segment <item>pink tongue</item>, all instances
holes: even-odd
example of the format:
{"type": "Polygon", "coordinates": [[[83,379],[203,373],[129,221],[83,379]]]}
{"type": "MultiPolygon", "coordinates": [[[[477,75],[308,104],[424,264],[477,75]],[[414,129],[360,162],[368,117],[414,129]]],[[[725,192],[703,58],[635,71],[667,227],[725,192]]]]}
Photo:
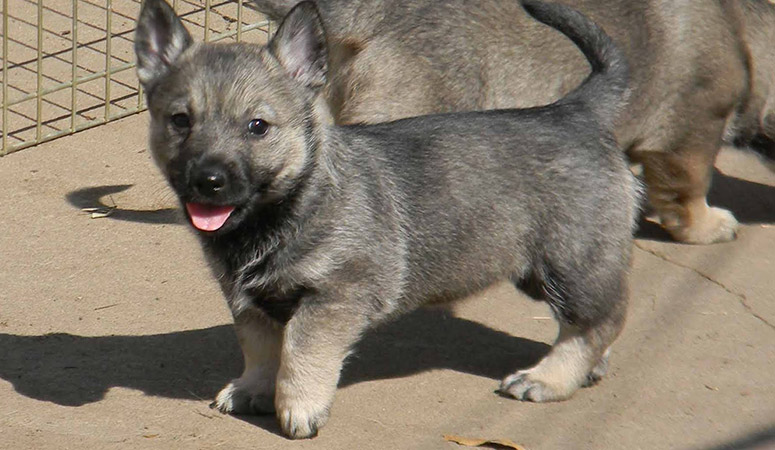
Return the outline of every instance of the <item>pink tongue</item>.
{"type": "Polygon", "coordinates": [[[186,208],[191,218],[193,225],[198,229],[204,231],[215,231],[221,228],[235,208],[232,206],[212,206],[195,203],[186,203],[186,208]]]}

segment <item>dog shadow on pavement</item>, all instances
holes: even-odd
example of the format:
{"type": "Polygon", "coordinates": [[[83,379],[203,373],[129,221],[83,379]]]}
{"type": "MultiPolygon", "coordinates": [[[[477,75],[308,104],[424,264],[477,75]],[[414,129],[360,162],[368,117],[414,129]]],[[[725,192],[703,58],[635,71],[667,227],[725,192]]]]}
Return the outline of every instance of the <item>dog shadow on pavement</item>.
{"type": "Polygon", "coordinates": [[[712,186],[708,196],[709,204],[732,211],[740,223],[749,225],[758,224],[775,224],[775,186],[763,184],[725,175],[715,170],[712,186]]]}
{"type": "MultiPolygon", "coordinates": [[[[143,336],[107,336],[89,337],[63,333],[29,336],[0,333],[0,377],[12,384],[17,392],[28,397],[67,406],[77,406],[100,401],[111,387],[126,387],[139,390],[148,395],[210,401],[226,383],[241,374],[242,358],[231,324],[211,328],[143,336]]],[[[348,360],[339,387],[366,381],[403,377],[434,369],[450,369],[498,380],[514,370],[534,365],[550,349],[549,345],[497,331],[476,322],[455,317],[446,310],[433,308],[419,310],[378,327],[367,334],[359,344],[355,355],[348,360]]],[[[242,415],[241,419],[273,432],[279,432],[273,418],[247,417],[242,415]]]]}
{"type": "Polygon", "coordinates": [[[148,224],[185,224],[184,219],[178,208],[168,208],[140,210],[123,208],[105,201],[112,195],[130,190],[134,185],[106,185],[82,188],[68,193],[65,198],[71,205],[80,210],[90,208],[107,214],[106,217],[116,220],[148,224]]]}

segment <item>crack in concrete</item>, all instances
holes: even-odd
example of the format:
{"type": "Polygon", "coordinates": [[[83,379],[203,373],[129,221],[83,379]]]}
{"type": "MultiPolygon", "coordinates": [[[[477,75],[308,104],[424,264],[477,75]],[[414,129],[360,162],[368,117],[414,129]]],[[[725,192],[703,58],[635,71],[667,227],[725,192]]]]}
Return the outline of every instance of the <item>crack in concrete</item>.
{"type": "Polygon", "coordinates": [[[740,304],[754,317],[775,331],[775,324],[771,323],[764,317],[760,315],[748,304],[748,300],[745,295],[733,291],[722,283],[714,279],[702,272],[692,267],[670,259],[665,255],[653,250],[644,247],[637,242],[635,242],[635,247],[652,255],[668,263],[691,271],[708,281],[719,287],[731,295],[739,299],[740,304]]]}

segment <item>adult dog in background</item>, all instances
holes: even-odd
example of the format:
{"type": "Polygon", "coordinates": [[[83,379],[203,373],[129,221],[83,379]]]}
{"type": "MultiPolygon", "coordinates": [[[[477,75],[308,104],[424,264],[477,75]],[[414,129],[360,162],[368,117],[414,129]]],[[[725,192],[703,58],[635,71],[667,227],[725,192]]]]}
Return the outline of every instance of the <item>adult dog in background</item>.
{"type": "MultiPolygon", "coordinates": [[[[676,240],[689,243],[710,243],[733,240],[738,224],[730,211],[709,207],[706,201],[715,160],[723,139],[745,145],[752,143],[775,159],[775,6],[764,0],[559,0],[595,20],[622,47],[630,62],[632,96],[617,125],[616,136],[632,162],[642,164],[650,202],[662,224],[676,240]]],[[[370,123],[438,112],[538,106],[557,100],[580,82],[589,73],[589,65],[573,45],[553,30],[537,26],[516,3],[502,0],[315,0],[329,30],[332,61],[328,96],[339,123],[370,123]]],[[[260,10],[277,20],[298,0],[252,0],[260,10]]]]}
{"type": "Polygon", "coordinates": [[[632,234],[638,207],[639,187],[614,139],[612,127],[626,91],[627,63],[608,37],[589,20],[569,8],[533,2],[525,3],[536,17],[566,33],[588,57],[594,71],[580,86],[558,102],[541,108],[427,116],[370,126],[336,127],[322,92],[326,82],[328,59],[325,31],[314,4],[307,2],[294,7],[266,48],[242,44],[211,45],[195,43],[164,0],[145,0],[135,36],[139,79],[145,88],[151,117],[150,140],[153,157],[177,194],[196,232],[232,311],[246,369],[217,395],[216,406],[226,413],[276,412],[283,432],[294,439],[314,436],[327,419],[344,360],[363,332],[373,324],[426,303],[459,299],[505,278],[551,305],[561,326],[551,351],[535,366],[504,378],[500,391],[517,398],[539,402],[567,399],[580,387],[594,383],[605,373],[609,348],[624,326],[632,234]]]}

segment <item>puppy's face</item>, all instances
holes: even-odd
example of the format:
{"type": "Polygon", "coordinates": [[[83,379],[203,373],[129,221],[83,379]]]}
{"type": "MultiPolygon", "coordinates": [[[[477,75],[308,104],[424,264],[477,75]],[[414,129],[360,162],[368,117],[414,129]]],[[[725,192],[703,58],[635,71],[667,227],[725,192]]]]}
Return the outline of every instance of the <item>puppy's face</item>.
{"type": "Polygon", "coordinates": [[[251,212],[279,201],[291,191],[312,162],[316,128],[325,118],[316,117],[312,107],[325,80],[325,43],[317,13],[311,5],[301,8],[288,18],[267,48],[241,44],[216,45],[194,44],[190,36],[169,6],[161,0],[147,0],[140,15],[135,45],[138,61],[138,75],[146,91],[151,118],[150,144],[154,159],[179,197],[193,226],[204,233],[222,233],[238,227],[251,212]]]}

